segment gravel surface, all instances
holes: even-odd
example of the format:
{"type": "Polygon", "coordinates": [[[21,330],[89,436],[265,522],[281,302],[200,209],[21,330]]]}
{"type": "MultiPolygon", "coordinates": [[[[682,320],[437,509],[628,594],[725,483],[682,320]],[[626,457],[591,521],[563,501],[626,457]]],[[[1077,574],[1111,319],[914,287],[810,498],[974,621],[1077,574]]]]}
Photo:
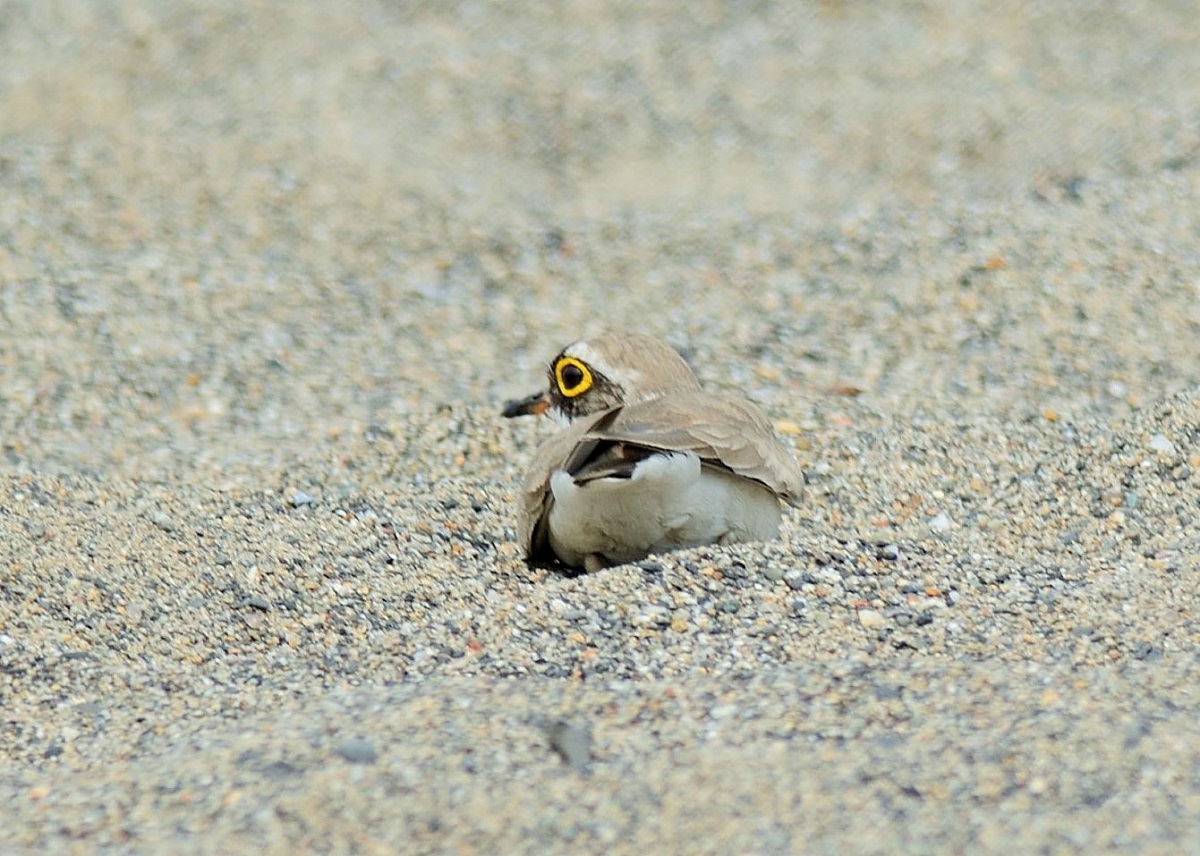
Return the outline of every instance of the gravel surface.
{"type": "Polygon", "coordinates": [[[69,0],[0,3],[0,745],[2,853],[930,853],[1200,852],[1200,13],[1192,2],[774,4],[410,3],[263,4],[69,0]],[[796,448],[810,491],[775,543],[684,551],[585,576],[526,566],[514,541],[514,492],[548,421],[499,419],[501,402],[534,388],[560,345],[600,329],[637,327],[672,342],[711,388],[746,391],[796,448]]]}

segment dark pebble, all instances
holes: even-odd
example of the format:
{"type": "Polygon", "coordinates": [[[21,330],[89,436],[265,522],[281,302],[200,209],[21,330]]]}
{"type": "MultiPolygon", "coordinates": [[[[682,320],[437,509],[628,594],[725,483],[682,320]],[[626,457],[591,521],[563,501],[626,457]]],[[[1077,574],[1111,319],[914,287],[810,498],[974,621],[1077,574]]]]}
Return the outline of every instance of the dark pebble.
{"type": "Polygon", "coordinates": [[[1162,659],[1162,651],[1152,644],[1148,642],[1143,642],[1135,646],[1132,653],[1134,657],[1140,660],[1147,660],[1152,661],[1162,659]]]}
{"type": "Polygon", "coordinates": [[[590,728],[586,725],[557,720],[545,727],[551,747],[562,759],[565,764],[578,771],[585,770],[591,759],[591,738],[590,728]]]}

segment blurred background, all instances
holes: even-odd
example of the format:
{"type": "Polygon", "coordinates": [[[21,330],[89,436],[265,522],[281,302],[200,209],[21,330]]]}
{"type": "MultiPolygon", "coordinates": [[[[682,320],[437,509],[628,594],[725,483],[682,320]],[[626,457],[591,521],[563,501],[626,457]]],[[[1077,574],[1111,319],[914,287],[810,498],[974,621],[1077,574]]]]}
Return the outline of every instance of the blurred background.
{"type": "Polygon", "coordinates": [[[150,0],[3,1],[0,8],[0,426],[9,463],[160,467],[255,454],[328,431],[355,430],[448,402],[493,405],[538,383],[544,362],[563,343],[606,326],[642,327],[680,346],[710,383],[745,386],[781,416],[819,419],[822,390],[859,390],[872,405],[891,412],[1115,413],[1195,381],[1200,312],[1200,12],[1195,2],[803,2],[453,2],[190,2],[150,0]]]}

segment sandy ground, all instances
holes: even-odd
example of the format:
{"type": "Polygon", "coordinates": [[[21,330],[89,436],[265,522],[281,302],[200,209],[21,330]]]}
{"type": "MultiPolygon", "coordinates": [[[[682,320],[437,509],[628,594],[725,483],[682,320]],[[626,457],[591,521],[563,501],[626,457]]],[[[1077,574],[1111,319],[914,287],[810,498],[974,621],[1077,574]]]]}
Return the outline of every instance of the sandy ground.
{"type": "Polygon", "coordinates": [[[0,3],[0,849],[3,853],[1068,853],[1200,851],[1200,12],[1195,3],[529,3],[62,1],[0,3]],[[524,465],[551,425],[498,419],[503,399],[532,390],[559,345],[604,328],[643,328],[678,346],[710,388],[743,390],[766,409],[802,462],[811,491],[776,543],[681,552],[585,577],[525,567],[514,542],[513,499],[524,465]]]}

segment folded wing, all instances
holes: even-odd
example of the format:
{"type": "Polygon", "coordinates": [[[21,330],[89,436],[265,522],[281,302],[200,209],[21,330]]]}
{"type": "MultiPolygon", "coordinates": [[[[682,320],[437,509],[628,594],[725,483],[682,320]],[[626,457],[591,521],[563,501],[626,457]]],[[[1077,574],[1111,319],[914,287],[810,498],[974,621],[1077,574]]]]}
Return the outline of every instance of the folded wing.
{"type": "Polygon", "coordinates": [[[689,391],[638,404],[615,408],[574,424],[545,442],[537,452],[522,490],[519,539],[530,558],[551,558],[546,529],[552,497],[548,483],[553,472],[562,469],[581,481],[605,477],[628,477],[636,463],[657,451],[693,452],[705,465],[719,467],[766,485],[788,504],[797,505],[802,497],[804,479],[789,451],[779,442],[769,421],[757,406],[741,397],[689,391]]]}
{"type": "Polygon", "coordinates": [[[803,476],[790,453],[777,438],[769,421],[758,407],[744,398],[703,392],[676,394],[654,401],[622,408],[609,423],[596,425],[588,431],[588,438],[637,444],[658,450],[694,452],[705,463],[722,467],[738,475],[758,481],[770,488],[784,501],[796,506],[803,495],[803,476]]]}

